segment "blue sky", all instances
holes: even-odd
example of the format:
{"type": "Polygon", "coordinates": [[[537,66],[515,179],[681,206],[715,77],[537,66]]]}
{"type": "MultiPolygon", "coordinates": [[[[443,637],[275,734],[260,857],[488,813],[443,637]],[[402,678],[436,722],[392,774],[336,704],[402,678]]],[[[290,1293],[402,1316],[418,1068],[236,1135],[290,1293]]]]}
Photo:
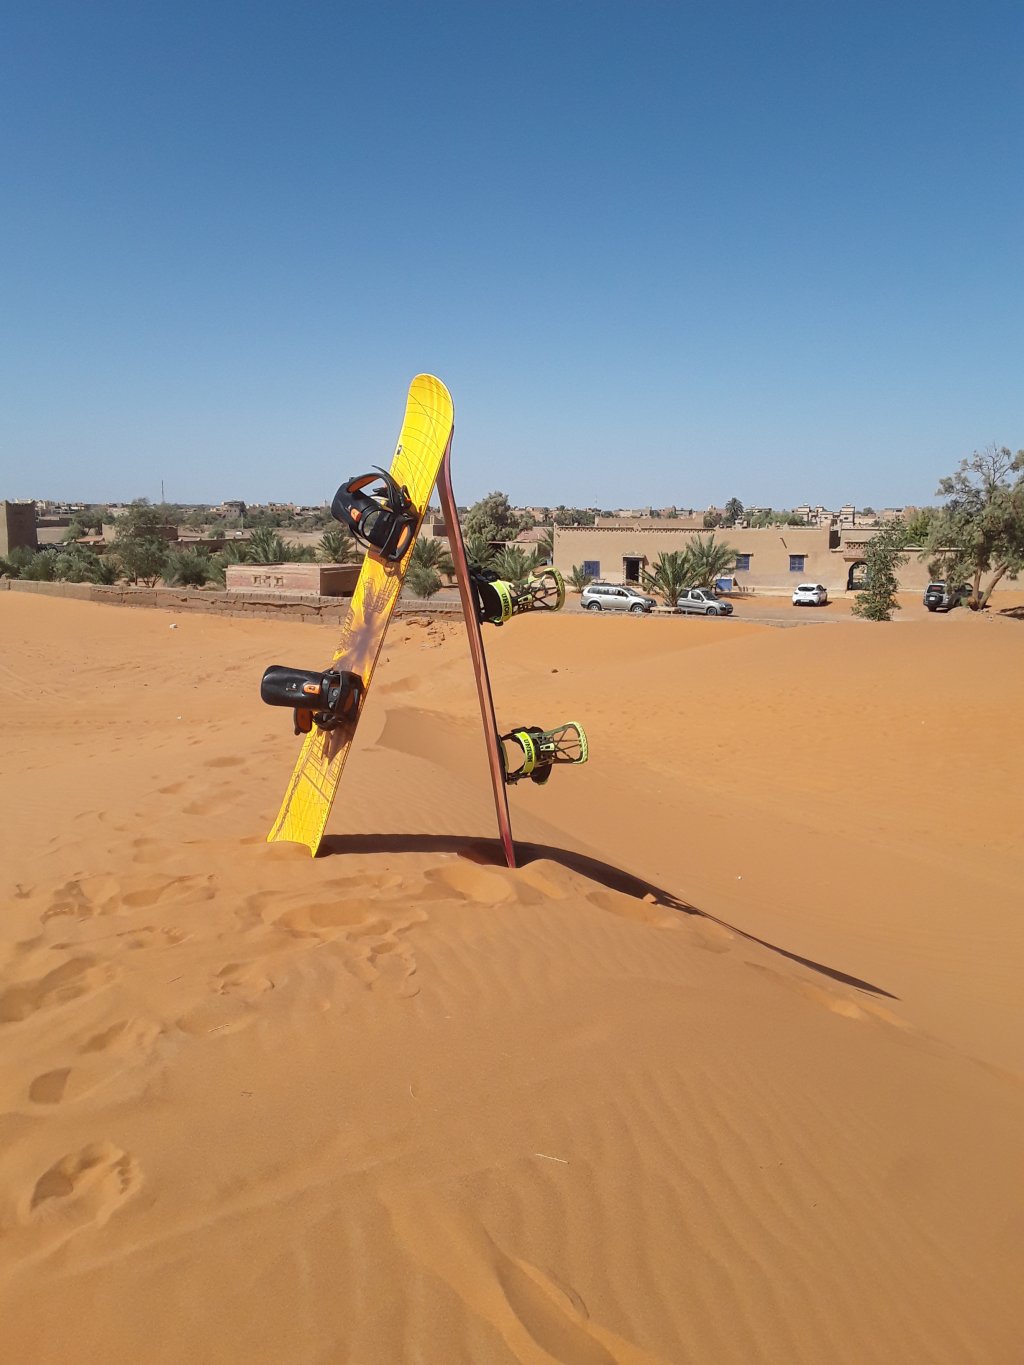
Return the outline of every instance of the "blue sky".
{"type": "Polygon", "coordinates": [[[0,25],[0,497],[159,498],[184,501],[329,499],[341,477],[389,460],[411,375],[426,369],[444,378],[456,398],[455,485],[461,502],[500,487],[521,503],[702,506],[734,496],[756,505],[925,503],[962,456],[990,443],[1024,446],[1024,330],[1021,70],[1024,10],[1018,3],[576,3],[271,3],[249,0],[53,4],[8,6],[0,25]]]}

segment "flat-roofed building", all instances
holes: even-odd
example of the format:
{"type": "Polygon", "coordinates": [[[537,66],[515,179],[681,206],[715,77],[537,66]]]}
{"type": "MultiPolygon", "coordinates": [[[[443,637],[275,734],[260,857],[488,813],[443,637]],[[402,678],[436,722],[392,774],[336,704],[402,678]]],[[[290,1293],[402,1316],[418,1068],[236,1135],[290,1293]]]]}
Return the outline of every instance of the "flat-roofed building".
{"type": "MultiPolygon", "coordinates": [[[[714,534],[716,542],[729,545],[737,554],[734,583],[738,589],[766,593],[788,593],[800,582],[821,583],[834,595],[862,586],[867,544],[879,528],[812,526],[733,527],[709,533],[680,526],[678,520],[628,526],[582,527],[555,527],[554,566],[567,578],[577,566],[593,578],[612,583],[638,583],[663,553],[687,549],[696,536],[714,534]]],[[[908,591],[923,589],[928,580],[927,569],[912,551],[907,564],[897,571],[901,589],[908,591]]]]}

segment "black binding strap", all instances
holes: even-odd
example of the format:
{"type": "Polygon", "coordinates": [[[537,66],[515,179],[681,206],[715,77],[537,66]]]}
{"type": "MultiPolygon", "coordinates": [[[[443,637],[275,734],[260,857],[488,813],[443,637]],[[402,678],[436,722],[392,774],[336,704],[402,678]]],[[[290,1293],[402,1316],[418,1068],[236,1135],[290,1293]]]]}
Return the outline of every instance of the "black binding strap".
{"type": "Polygon", "coordinates": [[[406,487],[401,485],[386,471],[379,469],[375,472],[351,478],[338,489],[331,507],[332,516],[345,525],[356,540],[382,559],[392,563],[401,560],[412,543],[418,519],[406,487]],[[383,485],[367,493],[367,486],[378,482],[383,485]]]}

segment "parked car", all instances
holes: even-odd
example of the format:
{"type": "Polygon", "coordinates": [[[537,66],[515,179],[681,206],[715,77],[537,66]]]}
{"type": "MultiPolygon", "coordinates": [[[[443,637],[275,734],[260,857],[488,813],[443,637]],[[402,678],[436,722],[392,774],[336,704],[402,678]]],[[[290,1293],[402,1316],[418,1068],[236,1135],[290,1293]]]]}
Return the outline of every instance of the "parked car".
{"type": "Polygon", "coordinates": [[[711,589],[703,588],[692,588],[680,596],[677,600],[677,607],[681,612],[693,614],[700,614],[708,616],[727,615],[733,614],[733,605],[718,598],[711,589]]]}
{"type": "Polygon", "coordinates": [[[636,614],[649,612],[656,604],[656,600],[632,587],[600,583],[591,583],[585,587],[581,596],[582,607],[590,611],[615,610],[628,611],[636,614]]]}
{"type": "Polygon", "coordinates": [[[806,584],[798,585],[792,595],[792,601],[794,606],[812,606],[827,605],[828,601],[827,589],[822,584],[806,584]]]}
{"type": "Polygon", "coordinates": [[[928,584],[923,597],[923,601],[928,610],[932,612],[939,610],[949,611],[970,597],[972,589],[970,585],[964,584],[959,587],[952,587],[942,580],[928,584]]]}

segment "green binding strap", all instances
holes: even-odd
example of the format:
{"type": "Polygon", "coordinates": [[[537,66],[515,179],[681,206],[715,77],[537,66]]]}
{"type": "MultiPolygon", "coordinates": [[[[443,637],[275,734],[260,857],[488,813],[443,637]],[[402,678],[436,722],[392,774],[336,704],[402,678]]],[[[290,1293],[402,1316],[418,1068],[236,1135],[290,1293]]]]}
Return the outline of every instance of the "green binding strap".
{"type": "Polygon", "coordinates": [[[513,731],[513,736],[521,746],[524,754],[524,761],[519,771],[520,775],[526,776],[532,773],[538,765],[538,750],[533,738],[528,730],[513,731]]]}
{"type": "Polygon", "coordinates": [[[500,606],[500,611],[489,618],[490,622],[497,625],[501,625],[511,619],[515,609],[515,602],[513,596],[513,584],[503,580],[494,580],[489,584],[498,598],[500,606]]]}

